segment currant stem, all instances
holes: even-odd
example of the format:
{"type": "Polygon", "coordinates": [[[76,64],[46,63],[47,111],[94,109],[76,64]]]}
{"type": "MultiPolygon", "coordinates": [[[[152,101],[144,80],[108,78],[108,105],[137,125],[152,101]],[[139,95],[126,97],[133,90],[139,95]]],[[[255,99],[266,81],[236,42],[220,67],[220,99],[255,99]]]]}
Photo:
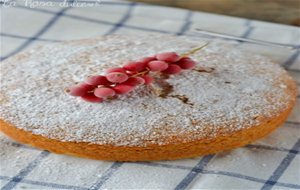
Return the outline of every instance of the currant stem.
{"type": "Polygon", "coordinates": [[[181,54],[181,57],[183,57],[191,55],[202,49],[208,45],[209,43],[208,41],[207,43],[200,47],[194,48],[191,50],[185,53],[181,54]]]}
{"type": "Polygon", "coordinates": [[[149,72],[148,70],[142,72],[132,75],[132,77],[134,77],[141,76],[149,72]]]}

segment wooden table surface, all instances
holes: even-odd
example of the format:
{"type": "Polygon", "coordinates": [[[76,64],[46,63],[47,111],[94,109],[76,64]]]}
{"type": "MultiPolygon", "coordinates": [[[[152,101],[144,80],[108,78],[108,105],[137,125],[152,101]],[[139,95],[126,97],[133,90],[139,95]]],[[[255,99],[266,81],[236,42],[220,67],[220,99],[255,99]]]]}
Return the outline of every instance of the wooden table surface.
{"type": "Polygon", "coordinates": [[[300,26],[300,0],[132,0],[132,1],[149,3],[154,4],[184,8],[188,9],[227,15],[242,17],[252,19],[261,20],[278,23],[300,26]]]}

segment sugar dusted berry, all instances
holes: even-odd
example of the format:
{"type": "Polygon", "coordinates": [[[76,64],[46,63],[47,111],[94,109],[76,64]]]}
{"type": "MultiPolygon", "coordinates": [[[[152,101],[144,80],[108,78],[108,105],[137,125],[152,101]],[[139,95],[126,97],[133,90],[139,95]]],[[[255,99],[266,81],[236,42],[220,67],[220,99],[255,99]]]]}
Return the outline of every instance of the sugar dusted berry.
{"type": "Polygon", "coordinates": [[[124,82],[128,79],[128,75],[124,73],[120,72],[111,72],[113,73],[108,73],[106,76],[107,80],[113,83],[120,83],[124,82]]]}
{"type": "Polygon", "coordinates": [[[191,69],[195,68],[196,64],[196,62],[191,59],[187,57],[185,57],[181,59],[175,64],[177,64],[183,69],[191,69]]]}
{"type": "Polygon", "coordinates": [[[110,83],[105,76],[99,75],[94,75],[96,76],[91,76],[86,79],[85,81],[87,84],[96,86],[99,85],[109,85],[110,83]]]}
{"type": "Polygon", "coordinates": [[[85,90],[81,88],[76,85],[77,86],[73,86],[69,88],[66,90],[69,94],[69,95],[74,96],[81,96],[85,94],[87,92],[85,90]]]}
{"type": "Polygon", "coordinates": [[[110,88],[104,87],[99,87],[101,88],[97,88],[94,90],[94,94],[96,97],[103,98],[112,97],[116,94],[114,90],[110,88]]]}
{"type": "Polygon", "coordinates": [[[118,94],[125,94],[133,90],[134,90],[134,86],[123,84],[117,84],[114,88],[113,86],[114,91],[118,94]]]}
{"type": "Polygon", "coordinates": [[[129,62],[123,66],[124,69],[129,71],[140,72],[146,69],[146,63],[144,62],[137,62],[131,61],[133,62],[129,62]]]}
{"type": "Polygon", "coordinates": [[[79,86],[87,91],[92,91],[94,89],[94,85],[91,85],[84,82],[78,84],[79,86]]]}
{"type": "Polygon", "coordinates": [[[71,87],[68,89],[67,90],[68,93],[72,96],[81,96],[87,93],[95,87],[90,85],[89,85],[85,83],[81,83],[76,85],[75,85],[71,87]]]}
{"type": "Polygon", "coordinates": [[[164,69],[163,73],[168,74],[179,74],[180,73],[182,69],[180,68],[181,67],[175,64],[169,64],[169,66],[165,71],[164,69]]]}
{"type": "Polygon", "coordinates": [[[128,80],[121,84],[123,84],[133,86],[141,85],[145,83],[145,80],[141,77],[130,77],[128,80]]]}
{"type": "Polygon", "coordinates": [[[126,73],[126,70],[124,68],[120,67],[114,67],[112,68],[108,68],[106,71],[107,75],[109,73],[115,72],[119,72],[126,73]]]}
{"type": "Polygon", "coordinates": [[[82,99],[88,102],[95,103],[99,103],[103,102],[104,99],[102,98],[96,97],[93,93],[89,93],[87,94],[86,94],[80,97],[82,98],[82,99]]]}
{"type": "Polygon", "coordinates": [[[148,68],[152,71],[162,71],[167,69],[168,67],[168,63],[167,63],[163,61],[152,61],[148,63],[148,68]]]}
{"type": "Polygon", "coordinates": [[[145,57],[139,60],[139,62],[142,62],[147,64],[148,63],[151,61],[157,60],[155,56],[150,56],[152,57],[145,57]]]}
{"type": "Polygon", "coordinates": [[[170,63],[177,62],[180,58],[180,57],[177,53],[173,52],[163,52],[165,53],[160,53],[156,55],[156,58],[161,61],[165,61],[170,63]]]}

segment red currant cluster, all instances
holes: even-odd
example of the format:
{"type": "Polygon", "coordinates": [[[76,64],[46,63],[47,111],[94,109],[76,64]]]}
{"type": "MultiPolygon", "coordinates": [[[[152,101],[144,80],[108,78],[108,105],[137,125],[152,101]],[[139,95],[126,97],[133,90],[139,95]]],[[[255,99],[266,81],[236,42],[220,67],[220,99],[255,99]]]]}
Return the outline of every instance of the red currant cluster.
{"type": "Polygon", "coordinates": [[[160,72],[166,74],[178,74],[184,69],[192,69],[196,66],[196,62],[187,56],[181,56],[173,52],[166,52],[164,53],[160,53],[150,57],[146,57],[141,59],[137,61],[133,61],[129,62],[122,67],[116,67],[107,69],[105,76],[101,75],[97,75],[88,77],[85,81],[76,85],[72,87],[67,90],[70,95],[75,96],[79,96],[84,100],[90,102],[101,102],[107,99],[110,99],[116,96],[116,95],[125,94],[133,90],[136,86],[144,84],[147,85],[151,84],[153,80],[152,76],[149,74],[152,72],[160,72]]]}

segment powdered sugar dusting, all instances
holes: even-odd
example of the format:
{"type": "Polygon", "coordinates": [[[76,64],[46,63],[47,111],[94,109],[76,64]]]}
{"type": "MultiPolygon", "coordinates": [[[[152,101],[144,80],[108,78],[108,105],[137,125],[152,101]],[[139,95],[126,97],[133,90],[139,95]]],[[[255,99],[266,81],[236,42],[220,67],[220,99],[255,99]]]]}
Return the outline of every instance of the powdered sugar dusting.
{"type": "Polygon", "coordinates": [[[282,76],[287,77],[285,71],[265,57],[249,55],[223,42],[214,42],[204,49],[192,56],[201,66],[214,68],[213,72],[186,71],[179,75],[162,80],[174,89],[164,99],[154,94],[151,88],[143,86],[125,96],[121,96],[116,100],[99,104],[88,103],[70,96],[63,91],[66,88],[90,75],[102,73],[105,68],[124,64],[124,62],[166,51],[185,52],[202,44],[192,39],[158,35],[136,37],[130,36],[113,36],[42,46],[2,62],[2,71],[1,118],[17,127],[36,134],[63,141],[87,142],[99,144],[142,146],[149,144],[167,144],[175,135],[181,141],[190,141],[201,138],[213,138],[218,133],[232,132],[260,124],[260,118],[273,117],[287,107],[291,98],[286,91],[287,87],[282,76]]]}

